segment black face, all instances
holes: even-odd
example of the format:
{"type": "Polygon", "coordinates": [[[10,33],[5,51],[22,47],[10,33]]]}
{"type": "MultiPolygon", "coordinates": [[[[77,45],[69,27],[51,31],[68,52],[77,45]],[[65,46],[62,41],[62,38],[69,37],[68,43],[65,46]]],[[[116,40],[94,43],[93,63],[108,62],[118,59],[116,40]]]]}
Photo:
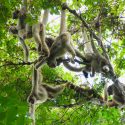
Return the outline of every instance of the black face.
{"type": "Polygon", "coordinates": [[[18,19],[19,15],[20,10],[19,12],[19,10],[15,10],[13,13],[12,18],[14,19],[18,19]]]}

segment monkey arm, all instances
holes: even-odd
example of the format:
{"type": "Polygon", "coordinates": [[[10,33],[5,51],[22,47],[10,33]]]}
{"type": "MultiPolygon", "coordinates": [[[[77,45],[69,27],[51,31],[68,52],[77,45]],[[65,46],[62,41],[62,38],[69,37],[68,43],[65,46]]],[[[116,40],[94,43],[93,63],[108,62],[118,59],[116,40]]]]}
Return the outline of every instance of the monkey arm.
{"type": "Polygon", "coordinates": [[[33,69],[32,80],[32,90],[34,93],[37,89],[38,91],[38,83],[40,75],[39,76],[40,71],[35,69],[33,65],[33,69]]]}
{"type": "Polygon", "coordinates": [[[42,52],[41,51],[41,43],[42,45],[39,33],[40,31],[40,24],[35,24],[35,26],[34,24],[32,28],[33,36],[37,45],[38,53],[42,52]]]}
{"type": "Polygon", "coordinates": [[[93,53],[93,51],[90,41],[90,35],[87,34],[87,30],[86,29],[83,25],[82,23],[82,36],[84,45],[84,49],[85,53],[93,53]]]}
{"type": "Polygon", "coordinates": [[[49,14],[49,10],[47,9],[48,10],[44,10],[43,18],[42,23],[42,24],[46,25],[48,21],[49,14]]]}
{"type": "Polygon", "coordinates": [[[96,48],[94,43],[92,33],[90,36],[91,45],[93,50],[96,55],[100,55],[97,49],[96,48]]]}
{"type": "Polygon", "coordinates": [[[61,34],[67,31],[66,26],[66,13],[64,9],[61,10],[61,14],[60,27],[60,34],[61,34]]]}
{"type": "Polygon", "coordinates": [[[44,53],[45,57],[49,57],[50,53],[50,51],[45,41],[45,25],[43,24],[39,24],[42,25],[42,31],[40,31],[40,35],[41,43],[42,52],[44,53]]]}
{"type": "Polygon", "coordinates": [[[24,40],[24,38],[23,40],[20,36],[19,39],[19,40],[21,44],[24,51],[24,61],[27,62],[29,61],[29,49],[24,40]]]}
{"type": "Polygon", "coordinates": [[[68,51],[72,56],[73,61],[76,55],[74,48],[70,45],[72,44],[66,44],[67,51],[68,51]]]}

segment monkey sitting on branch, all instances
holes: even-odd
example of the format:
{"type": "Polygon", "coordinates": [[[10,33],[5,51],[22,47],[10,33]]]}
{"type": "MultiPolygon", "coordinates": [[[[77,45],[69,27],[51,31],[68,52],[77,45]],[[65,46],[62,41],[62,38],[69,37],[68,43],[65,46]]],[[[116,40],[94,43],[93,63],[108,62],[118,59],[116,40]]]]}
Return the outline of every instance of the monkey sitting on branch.
{"type": "Polygon", "coordinates": [[[50,49],[50,56],[46,59],[48,60],[44,60],[40,59],[41,60],[37,62],[35,66],[36,70],[37,69],[43,64],[44,64],[46,61],[48,65],[53,68],[57,66],[57,61],[55,61],[61,57],[62,57],[67,53],[65,52],[69,52],[72,56],[72,61],[73,61],[76,54],[72,45],[71,44],[71,37],[70,33],[66,31],[66,15],[65,8],[65,4],[63,4],[61,13],[61,17],[60,30],[60,35],[56,38],[54,43],[52,45],[50,49]]]}
{"type": "Polygon", "coordinates": [[[27,100],[29,104],[30,107],[29,112],[33,121],[33,124],[31,125],[35,125],[35,105],[37,104],[41,104],[47,101],[47,99],[51,99],[56,97],[58,95],[63,92],[64,88],[69,84],[63,84],[54,86],[48,85],[42,82],[42,75],[40,70],[36,70],[33,66],[32,84],[32,89],[30,95],[29,95],[27,100]]]}

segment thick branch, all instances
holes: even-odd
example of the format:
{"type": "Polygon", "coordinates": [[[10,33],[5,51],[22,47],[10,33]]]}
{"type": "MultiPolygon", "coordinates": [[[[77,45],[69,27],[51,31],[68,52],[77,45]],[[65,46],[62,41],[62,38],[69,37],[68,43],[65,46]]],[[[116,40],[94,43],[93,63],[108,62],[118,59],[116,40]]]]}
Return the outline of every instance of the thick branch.
{"type": "Polygon", "coordinates": [[[29,62],[25,63],[27,62],[22,62],[16,63],[8,61],[8,63],[6,60],[5,64],[1,65],[0,67],[9,66],[15,66],[22,65],[20,66],[25,65],[30,65],[34,63],[35,62],[29,62]]]}

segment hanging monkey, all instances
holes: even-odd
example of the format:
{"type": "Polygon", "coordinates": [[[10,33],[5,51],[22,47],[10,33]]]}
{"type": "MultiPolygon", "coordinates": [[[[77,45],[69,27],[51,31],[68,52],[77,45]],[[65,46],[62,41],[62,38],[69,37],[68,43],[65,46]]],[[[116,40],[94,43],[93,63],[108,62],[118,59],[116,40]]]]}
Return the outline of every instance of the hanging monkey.
{"type": "MultiPolygon", "coordinates": [[[[92,72],[91,76],[94,76],[95,74],[95,72],[100,72],[98,73],[102,72],[100,73],[105,73],[109,72],[109,63],[107,59],[102,55],[99,53],[94,44],[93,38],[91,38],[91,45],[94,52],[95,53],[87,53],[85,56],[86,59],[89,63],[90,61],[91,66],[91,73],[92,72]]],[[[89,72],[89,70],[87,71],[86,69],[90,69],[90,68],[87,67],[90,66],[90,65],[86,65],[85,69],[85,70],[82,71],[89,72]]]]}
{"type": "Polygon", "coordinates": [[[49,14],[49,10],[47,9],[48,10],[44,10],[43,18],[42,22],[39,21],[38,23],[33,25],[32,28],[32,33],[37,45],[39,55],[42,56],[44,55],[45,57],[49,57],[50,53],[49,49],[45,41],[45,30],[48,19],[49,14]]]}
{"type": "Polygon", "coordinates": [[[57,96],[61,93],[63,92],[64,88],[68,85],[67,83],[65,84],[58,85],[54,86],[48,85],[42,82],[42,75],[40,70],[39,69],[37,70],[33,67],[32,83],[32,89],[30,94],[27,99],[28,102],[30,107],[29,111],[32,119],[33,119],[33,125],[35,125],[35,105],[39,103],[40,104],[44,103],[44,102],[48,100],[46,99],[51,99],[56,97],[57,96]]]}
{"type": "Polygon", "coordinates": [[[25,62],[28,62],[29,54],[29,50],[27,45],[26,45],[24,40],[28,38],[30,38],[34,37],[35,40],[37,45],[37,50],[40,56],[44,56],[43,55],[48,57],[50,53],[47,44],[46,46],[45,37],[45,27],[47,23],[49,14],[49,10],[45,10],[43,15],[43,19],[42,22],[38,22],[38,23],[31,26],[25,22],[26,16],[26,9],[25,11],[23,7],[21,10],[16,10],[13,14],[13,19],[18,19],[18,23],[16,27],[15,26],[11,26],[9,30],[11,32],[14,34],[17,34],[24,50],[24,55],[25,59],[24,57],[25,62]]]}
{"type": "Polygon", "coordinates": [[[64,56],[67,53],[65,52],[69,52],[72,56],[72,61],[73,61],[76,54],[73,47],[72,48],[71,41],[71,37],[70,33],[66,31],[66,15],[65,8],[66,4],[63,4],[63,6],[61,12],[61,17],[60,30],[60,34],[55,40],[55,41],[52,45],[50,49],[50,55],[47,60],[41,60],[36,63],[35,68],[38,69],[41,65],[47,61],[47,64],[51,67],[53,68],[57,66],[57,62],[56,59],[57,59],[64,56]]]}
{"type": "Polygon", "coordinates": [[[28,47],[25,42],[23,36],[24,38],[24,35],[26,31],[25,32],[26,22],[25,23],[26,15],[26,7],[25,6],[23,7],[19,10],[15,10],[13,13],[12,19],[13,18],[14,19],[18,19],[18,21],[17,26],[11,26],[9,30],[12,34],[17,35],[24,51],[24,62],[28,62],[29,60],[29,51],[28,47]]]}

